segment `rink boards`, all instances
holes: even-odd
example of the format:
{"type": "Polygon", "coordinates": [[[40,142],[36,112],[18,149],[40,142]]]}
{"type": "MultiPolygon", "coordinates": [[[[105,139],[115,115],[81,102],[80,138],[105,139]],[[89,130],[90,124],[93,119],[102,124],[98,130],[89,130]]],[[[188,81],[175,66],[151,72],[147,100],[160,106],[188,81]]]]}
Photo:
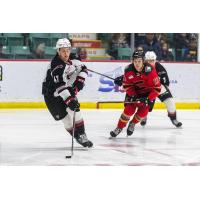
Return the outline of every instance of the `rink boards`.
{"type": "MultiPolygon", "coordinates": [[[[45,106],[41,92],[41,87],[49,61],[26,61],[22,60],[16,61],[8,61],[2,60],[0,63],[0,108],[45,108],[45,106]]],[[[200,63],[163,63],[168,72],[170,80],[170,89],[174,97],[178,109],[200,109],[200,80],[199,82],[200,67],[200,63]]],[[[79,93],[78,97],[82,108],[123,108],[124,93],[122,89],[114,84],[112,80],[94,73],[90,72],[86,81],[84,90],[79,93]]],[[[88,68],[114,78],[123,74],[124,68],[130,62],[124,62],[109,61],[105,62],[84,62],[88,68]]],[[[154,109],[160,109],[165,108],[163,104],[157,101],[154,109]]]]}
{"type": "MultiPolygon", "coordinates": [[[[23,108],[27,109],[28,108],[32,109],[39,108],[39,109],[43,108],[47,108],[44,102],[0,102],[0,108],[3,109],[8,109],[23,108]]],[[[108,103],[96,102],[81,102],[80,104],[82,109],[123,109],[124,105],[123,102],[118,103],[114,103],[106,102],[108,103]]],[[[179,109],[200,109],[200,103],[190,102],[191,103],[180,102],[176,102],[176,108],[179,109]]],[[[162,103],[156,102],[154,108],[155,109],[164,109],[166,108],[164,104],[162,103]]]]}

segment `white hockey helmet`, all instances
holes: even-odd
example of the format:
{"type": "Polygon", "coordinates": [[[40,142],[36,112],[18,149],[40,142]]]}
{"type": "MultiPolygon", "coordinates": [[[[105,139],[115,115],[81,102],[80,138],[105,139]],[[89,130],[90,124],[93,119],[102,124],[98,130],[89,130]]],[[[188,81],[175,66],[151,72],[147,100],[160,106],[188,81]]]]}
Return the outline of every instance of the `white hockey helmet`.
{"type": "Polygon", "coordinates": [[[147,51],[145,54],[145,60],[156,60],[156,56],[157,57],[154,51],[147,51]]]}
{"type": "Polygon", "coordinates": [[[56,44],[56,48],[58,52],[60,48],[71,48],[71,44],[69,40],[66,38],[61,38],[63,39],[58,39],[57,43],[56,44]]]}

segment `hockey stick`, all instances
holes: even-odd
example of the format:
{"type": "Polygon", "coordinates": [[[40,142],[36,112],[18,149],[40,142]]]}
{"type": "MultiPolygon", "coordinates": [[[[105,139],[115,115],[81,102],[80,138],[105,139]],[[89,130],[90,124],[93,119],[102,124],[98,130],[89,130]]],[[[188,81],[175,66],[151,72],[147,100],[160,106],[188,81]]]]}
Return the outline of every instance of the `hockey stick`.
{"type": "Polygon", "coordinates": [[[112,80],[116,80],[115,79],[111,77],[104,74],[102,74],[98,72],[94,71],[90,69],[86,69],[89,71],[97,74],[108,78],[112,80]]]}
{"type": "Polygon", "coordinates": [[[71,155],[65,157],[68,158],[72,158],[74,150],[74,140],[75,126],[75,121],[76,107],[73,114],[73,125],[72,134],[72,138],[71,151],[71,155]]]}
{"type": "MultiPolygon", "coordinates": [[[[104,74],[97,72],[87,68],[87,70],[94,73],[108,78],[112,80],[115,80],[115,78],[113,78],[104,74]]],[[[135,84],[129,84],[129,86],[135,86],[135,84]]],[[[153,88],[155,87],[150,87],[153,88]]]]}

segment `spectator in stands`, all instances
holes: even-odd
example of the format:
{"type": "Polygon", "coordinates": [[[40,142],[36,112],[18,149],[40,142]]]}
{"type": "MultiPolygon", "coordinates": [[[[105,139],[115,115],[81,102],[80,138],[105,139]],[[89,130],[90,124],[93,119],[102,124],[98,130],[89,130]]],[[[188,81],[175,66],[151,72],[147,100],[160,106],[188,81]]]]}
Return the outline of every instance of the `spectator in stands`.
{"type": "Polygon", "coordinates": [[[145,39],[146,36],[145,35],[147,34],[143,33],[136,33],[134,34],[135,40],[135,45],[136,47],[143,43],[145,39]]]}
{"type": "Polygon", "coordinates": [[[160,44],[161,47],[163,43],[168,43],[167,33],[158,33],[160,34],[156,34],[157,39],[160,44]]]}
{"type": "Polygon", "coordinates": [[[0,58],[6,59],[10,58],[5,54],[3,52],[3,45],[4,44],[0,43],[0,58]]]}
{"type": "Polygon", "coordinates": [[[190,34],[184,33],[179,33],[175,34],[175,42],[174,40],[175,44],[175,47],[180,49],[184,48],[188,48],[190,40],[190,34]]]}
{"type": "Polygon", "coordinates": [[[87,53],[86,49],[81,47],[82,48],[78,48],[77,53],[77,59],[81,61],[83,60],[87,60],[88,58],[87,57],[87,53]]]}
{"type": "Polygon", "coordinates": [[[189,48],[184,51],[183,61],[184,59],[184,61],[197,62],[197,42],[195,38],[192,38],[190,41],[189,48]]]}
{"type": "Polygon", "coordinates": [[[174,57],[171,51],[169,51],[169,48],[167,43],[163,43],[161,46],[161,61],[174,61],[174,57]]]}
{"type": "Polygon", "coordinates": [[[181,61],[183,60],[183,56],[182,52],[187,49],[189,48],[190,38],[190,34],[186,33],[178,33],[174,34],[174,42],[175,46],[176,60],[181,61]]]}
{"type": "Polygon", "coordinates": [[[31,59],[44,59],[45,57],[45,43],[39,43],[36,47],[34,51],[29,57],[31,59]]]}
{"type": "Polygon", "coordinates": [[[108,54],[114,58],[112,59],[117,59],[118,57],[118,48],[125,48],[129,47],[128,38],[127,39],[128,35],[129,34],[121,33],[114,33],[110,42],[109,43],[109,47],[108,54]]]}
{"type": "Polygon", "coordinates": [[[160,43],[158,42],[156,37],[155,34],[151,33],[146,33],[146,36],[144,41],[142,45],[144,49],[144,52],[150,51],[154,51],[155,52],[157,56],[157,60],[160,61],[161,59],[161,50],[160,43]]]}

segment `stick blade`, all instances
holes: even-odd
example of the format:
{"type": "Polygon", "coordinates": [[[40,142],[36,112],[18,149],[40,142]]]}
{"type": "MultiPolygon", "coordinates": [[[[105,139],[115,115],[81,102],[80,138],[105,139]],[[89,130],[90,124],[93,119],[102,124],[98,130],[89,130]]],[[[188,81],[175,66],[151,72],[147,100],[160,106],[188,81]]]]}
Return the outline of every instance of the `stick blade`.
{"type": "Polygon", "coordinates": [[[72,156],[66,156],[67,159],[72,158],[72,156]]]}

